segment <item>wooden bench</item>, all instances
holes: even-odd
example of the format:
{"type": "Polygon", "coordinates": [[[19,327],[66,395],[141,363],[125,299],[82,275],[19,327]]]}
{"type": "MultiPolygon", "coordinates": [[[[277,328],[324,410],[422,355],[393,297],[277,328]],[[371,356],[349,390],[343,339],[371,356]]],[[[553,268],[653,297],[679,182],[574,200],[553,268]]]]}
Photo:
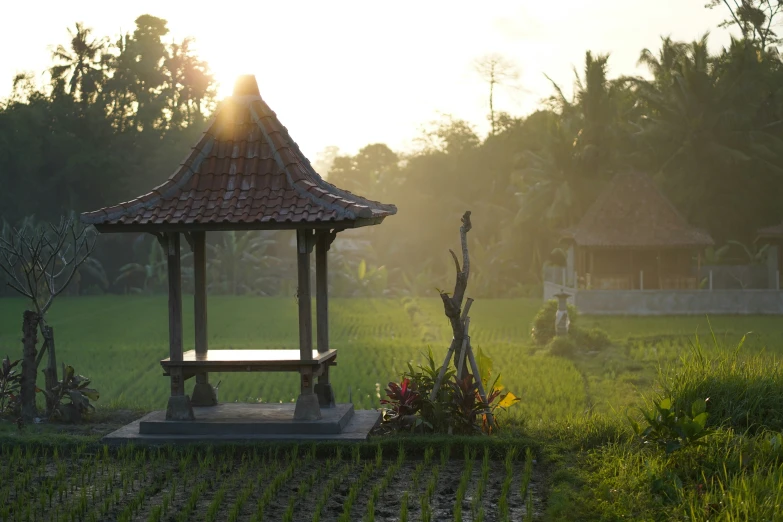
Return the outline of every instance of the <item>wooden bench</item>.
{"type": "Polygon", "coordinates": [[[336,365],[337,352],[334,348],[324,352],[312,351],[312,360],[301,360],[299,349],[267,349],[259,350],[245,349],[235,350],[231,349],[221,350],[209,350],[205,355],[200,356],[193,350],[185,352],[181,361],[171,361],[169,357],[161,361],[165,376],[170,376],[172,368],[181,369],[183,379],[187,379],[200,373],[223,372],[283,372],[287,371],[298,372],[303,368],[311,368],[314,377],[320,375],[325,367],[336,365]]]}

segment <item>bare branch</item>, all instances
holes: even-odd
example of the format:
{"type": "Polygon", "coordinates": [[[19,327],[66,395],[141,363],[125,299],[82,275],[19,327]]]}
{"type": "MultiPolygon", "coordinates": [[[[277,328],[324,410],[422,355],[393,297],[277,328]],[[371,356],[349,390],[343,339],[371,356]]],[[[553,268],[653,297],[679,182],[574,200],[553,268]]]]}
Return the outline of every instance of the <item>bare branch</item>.
{"type": "Polygon", "coordinates": [[[0,236],[0,268],[8,277],[8,285],[16,291],[31,300],[40,317],[41,324],[45,324],[45,314],[52,304],[54,298],[64,291],[72,281],[81,265],[90,257],[95,245],[95,235],[92,228],[82,228],[72,217],[62,218],[57,225],[49,224],[43,227],[34,227],[28,220],[18,229],[5,226],[3,230],[4,236],[0,236]]]}
{"type": "Polygon", "coordinates": [[[460,267],[459,262],[456,255],[453,250],[449,249],[449,253],[450,252],[455,264],[457,274],[458,273],[460,273],[462,271],[460,267]]]}

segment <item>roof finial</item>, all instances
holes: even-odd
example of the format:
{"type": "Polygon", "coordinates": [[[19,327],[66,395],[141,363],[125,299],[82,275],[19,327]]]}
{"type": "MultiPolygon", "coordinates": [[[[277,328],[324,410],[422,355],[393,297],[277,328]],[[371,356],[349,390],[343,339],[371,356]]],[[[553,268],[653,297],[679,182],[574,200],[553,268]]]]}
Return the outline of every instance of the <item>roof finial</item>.
{"type": "Polygon", "coordinates": [[[234,87],[233,96],[260,96],[259,89],[254,75],[240,75],[237,79],[234,87]]]}

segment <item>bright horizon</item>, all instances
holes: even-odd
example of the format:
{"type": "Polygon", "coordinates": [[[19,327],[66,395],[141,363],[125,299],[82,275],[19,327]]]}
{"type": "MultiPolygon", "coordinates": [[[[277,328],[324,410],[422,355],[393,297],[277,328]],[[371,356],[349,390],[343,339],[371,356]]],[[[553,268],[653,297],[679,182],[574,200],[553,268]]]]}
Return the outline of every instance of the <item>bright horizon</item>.
{"type": "Polygon", "coordinates": [[[17,23],[0,34],[0,45],[9,52],[0,65],[0,98],[9,95],[13,75],[25,71],[34,72],[39,82],[45,80],[39,74],[51,64],[51,48],[68,42],[67,28],[81,21],[98,36],[114,37],[121,32],[132,32],[135,18],[147,13],[167,20],[170,32],[165,41],[194,37],[196,53],[208,62],[220,85],[220,98],[230,94],[237,74],[255,74],[261,93],[311,161],[327,146],[339,146],[341,153],[353,153],[366,144],[381,142],[400,152],[412,149],[422,126],[446,113],[473,123],[481,135],[488,131],[488,87],[471,68],[475,59],[490,53],[501,54],[515,65],[520,73],[517,88],[496,88],[495,109],[520,116],[534,111],[553,90],[544,73],[571,93],[574,66],[581,72],[585,51],[610,54],[610,77],[646,72],[635,65],[642,48],[658,51],[662,34],[690,42],[709,31],[712,50],[728,44],[728,30],[716,28],[725,15],[722,9],[705,10],[703,0],[659,0],[654,7],[645,1],[609,0],[563,0],[555,12],[538,3],[489,0],[479,8],[473,3],[436,1],[384,4],[362,1],[316,2],[228,2],[205,12],[181,1],[156,2],[142,0],[105,9],[105,3],[92,0],[67,3],[47,1],[36,3],[14,3],[6,7],[7,20],[36,20],[35,24],[17,23]]]}

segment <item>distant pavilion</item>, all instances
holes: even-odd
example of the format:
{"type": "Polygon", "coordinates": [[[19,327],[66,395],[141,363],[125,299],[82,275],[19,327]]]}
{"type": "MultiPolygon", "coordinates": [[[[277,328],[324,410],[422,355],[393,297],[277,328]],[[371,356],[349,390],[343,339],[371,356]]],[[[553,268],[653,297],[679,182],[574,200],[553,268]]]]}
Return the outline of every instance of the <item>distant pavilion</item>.
{"type": "Polygon", "coordinates": [[[300,150],[278,118],[261,97],[254,76],[241,76],[236,83],[233,95],[222,102],[203,135],[171,177],[149,192],[127,202],[82,214],[82,223],[94,225],[101,233],[150,233],[157,237],[166,252],[168,274],[169,358],[160,361],[172,384],[166,418],[172,420],[193,420],[192,406],[216,405],[215,391],[209,383],[208,374],[215,371],[292,371],[300,374],[300,392],[293,415],[295,420],[315,420],[321,418],[320,408],[334,406],[334,396],[329,379],[329,367],[335,363],[336,351],[329,345],[327,286],[327,252],[337,233],[347,229],[380,224],[386,217],[396,213],[396,206],[372,201],[341,189],[323,180],[300,150]],[[299,350],[207,350],[206,232],[232,230],[295,230],[297,241],[299,333],[299,350]],[[195,349],[183,353],[180,249],[183,236],[192,250],[194,263],[195,349]],[[314,351],[311,314],[310,253],[315,249],[317,341],[314,351]],[[196,376],[192,398],[185,394],[184,380],[196,376]]]}
{"type": "Polygon", "coordinates": [[[577,226],[563,232],[561,239],[569,245],[568,263],[571,281],[578,282],[578,288],[622,290],[694,289],[698,287],[698,266],[694,275],[694,257],[700,263],[701,250],[715,243],[707,232],[690,225],[658,188],[649,176],[638,172],[627,172],[616,175],[586,213],[577,226]]]}

